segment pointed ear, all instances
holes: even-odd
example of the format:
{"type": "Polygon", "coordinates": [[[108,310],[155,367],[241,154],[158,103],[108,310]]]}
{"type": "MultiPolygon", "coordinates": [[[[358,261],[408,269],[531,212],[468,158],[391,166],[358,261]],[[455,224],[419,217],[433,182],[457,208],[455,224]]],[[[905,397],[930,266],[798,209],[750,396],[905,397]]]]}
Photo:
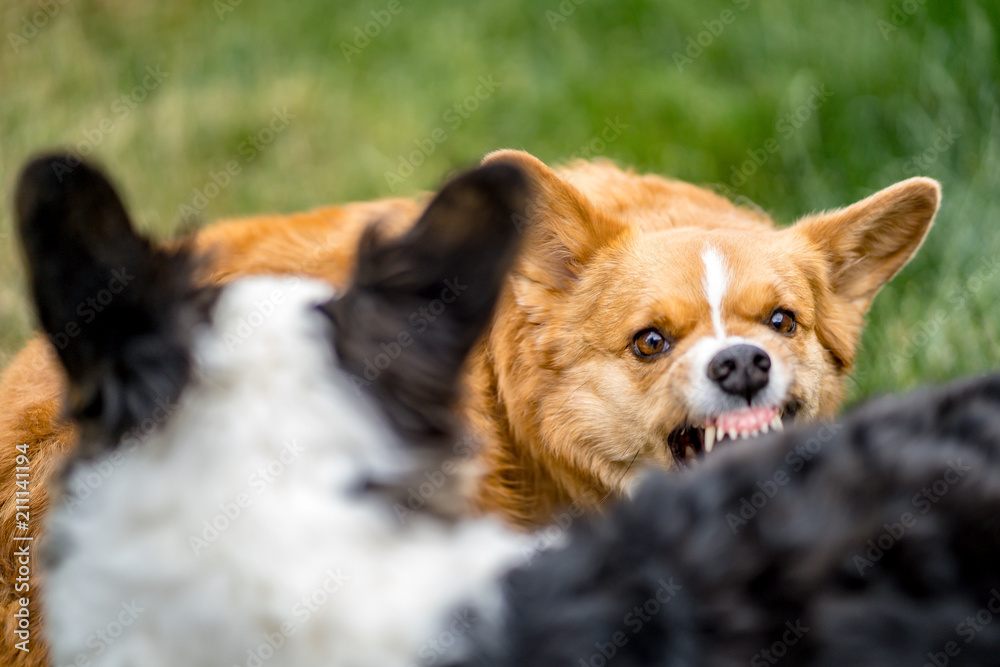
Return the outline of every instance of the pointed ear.
{"type": "Polygon", "coordinates": [[[122,203],[110,183],[99,171],[73,156],[55,155],[38,158],[27,165],[19,178],[15,200],[17,224],[26,261],[30,287],[40,322],[70,378],[69,412],[93,439],[116,442],[125,431],[151,415],[158,405],[169,405],[188,378],[189,367],[187,339],[193,322],[181,312],[194,295],[191,279],[194,263],[186,251],[168,253],[155,249],[133,230],[122,203]],[[87,429],[99,426],[99,433],[87,429]]]}
{"type": "Polygon", "coordinates": [[[823,251],[830,264],[833,291],[863,312],[867,311],[875,295],[916,253],[930,229],[940,201],[940,185],[932,179],[919,177],[902,181],[844,209],[808,218],[797,223],[794,229],[823,251]]]}
{"type": "Polygon", "coordinates": [[[824,290],[820,305],[823,310],[818,335],[840,369],[849,370],[852,366],[865,315],[878,291],[908,262],[920,247],[931,226],[940,201],[940,185],[930,178],[911,178],[883,190],[847,208],[803,219],[787,231],[805,240],[807,246],[819,249],[827,267],[826,278],[817,277],[818,284],[829,282],[829,291],[824,290]]]}
{"type": "Polygon", "coordinates": [[[595,208],[583,194],[538,159],[521,151],[503,150],[487,155],[482,164],[504,161],[516,164],[527,173],[533,188],[525,223],[525,250],[515,270],[515,299],[529,318],[539,323],[545,321],[549,305],[552,301],[551,292],[564,292],[572,288],[582,269],[597,251],[613,241],[626,231],[626,227],[595,208]]]}
{"type": "Polygon", "coordinates": [[[528,190],[524,174],[514,165],[499,161],[457,176],[433,199],[415,226],[402,237],[382,241],[372,228],[362,238],[352,285],[343,296],[322,306],[335,323],[334,344],[343,367],[353,375],[354,383],[373,390],[397,428],[413,442],[444,436],[451,432],[451,403],[456,395],[459,371],[469,351],[489,321],[518,244],[517,218],[524,216],[528,190]]]}

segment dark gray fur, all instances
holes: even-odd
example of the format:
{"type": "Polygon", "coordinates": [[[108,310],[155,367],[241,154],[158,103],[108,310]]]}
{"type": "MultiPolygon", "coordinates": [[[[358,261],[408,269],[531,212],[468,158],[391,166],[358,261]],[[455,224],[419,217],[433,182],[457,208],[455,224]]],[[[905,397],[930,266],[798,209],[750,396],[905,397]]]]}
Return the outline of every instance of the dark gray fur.
{"type": "Polygon", "coordinates": [[[878,666],[940,664],[1000,665],[1000,553],[1000,374],[897,398],[886,398],[859,409],[836,425],[802,427],[719,453],[696,470],[648,479],[633,502],[621,504],[605,518],[575,523],[568,548],[545,552],[507,580],[507,608],[499,644],[493,632],[479,636],[479,656],[463,664],[520,667],[607,665],[619,666],[768,665],[878,666]],[[677,585],[672,597],[636,629],[635,609],[656,598],[664,583],[677,585]],[[732,520],[756,493],[757,513],[743,524],[732,520]],[[993,605],[992,623],[974,626],[966,620],[993,605]],[[936,481],[952,478],[944,494],[933,493],[936,481]],[[916,522],[901,532],[898,525],[907,512],[916,522]],[[788,482],[768,486],[784,470],[788,482]],[[869,550],[881,540],[888,549],[869,550]],[[798,625],[799,638],[785,624],[798,625]]]}
{"type": "Polygon", "coordinates": [[[377,227],[370,228],[361,240],[356,271],[347,293],[323,307],[335,323],[335,348],[345,368],[352,374],[359,390],[372,391],[398,431],[414,444],[440,444],[453,436],[453,407],[461,364],[489,321],[519,243],[516,221],[524,217],[528,191],[527,179],[516,165],[495,163],[461,174],[443,187],[411,230],[396,239],[380,239],[377,227]],[[375,364],[379,357],[390,362],[384,369],[375,364]]]}

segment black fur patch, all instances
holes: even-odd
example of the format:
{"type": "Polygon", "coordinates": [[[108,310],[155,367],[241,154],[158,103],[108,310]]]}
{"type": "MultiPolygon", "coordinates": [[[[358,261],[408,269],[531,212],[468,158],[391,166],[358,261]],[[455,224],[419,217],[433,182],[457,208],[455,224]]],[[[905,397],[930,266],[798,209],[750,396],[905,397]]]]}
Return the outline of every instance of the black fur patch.
{"type": "Polygon", "coordinates": [[[197,290],[193,285],[194,257],[187,249],[166,252],[136,233],[114,188],[97,169],[69,155],[48,155],[32,161],[23,169],[16,191],[16,216],[38,317],[70,378],[69,413],[82,427],[82,447],[114,446],[126,432],[147,420],[164,421],[190,376],[190,330],[205,317],[213,292],[197,290]]]}
{"type": "Polygon", "coordinates": [[[1000,655],[1000,375],[870,404],[837,424],[795,429],[743,448],[722,451],[696,470],[647,480],[634,502],[622,504],[604,519],[575,522],[569,548],[543,553],[507,581],[508,605],[500,640],[487,634],[479,638],[480,655],[465,664],[520,667],[559,665],[899,665],[948,664],[993,665],[1000,655]]]}
{"type": "Polygon", "coordinates": [[[322,306],[335,323],[334,346],[344,368],[352,375],[358,388],[373,392],[396,428],[411,442],[428,444],[452,433],[452,406],[462,362],[490,319],[505,276],[513,260],[518,243],[516,220],[525,213],[527,186],[523,173],[514,165],[496,164],[469,171],[449,182],[433,200],[415,226],[407,234],[392,240],[379,239],[377,228],[370,228],[361,241],[356,269],[350,289],[343,296],[322,306]]]}

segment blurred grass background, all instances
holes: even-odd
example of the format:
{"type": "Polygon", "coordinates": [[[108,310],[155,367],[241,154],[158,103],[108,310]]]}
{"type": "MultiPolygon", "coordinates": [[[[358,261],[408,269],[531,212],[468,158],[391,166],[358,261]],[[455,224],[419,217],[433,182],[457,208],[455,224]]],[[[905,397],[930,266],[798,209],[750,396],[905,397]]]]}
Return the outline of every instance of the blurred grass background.
{"type": "Polygon", "coordinates": [[[11,237],[11,190],[20,164],[42,148],[65,145],[89,153],[112,172],[141,225],[161,238],[220,217],[301,210],[325,204],[409,193],[436,186],[446,174],[501,146],[526,149],[551,164],[578,154],[597,153],[642,170],[667,174],[755,202],[785,224],[813,210],[848,204],[905,177],[920,174],[941,179],[946,197],[935,228],[919,256],[878,298],[870,317],[851,398],[1000,366],[1000,195],[1000,42],[1000,4],[990,0],[941,3],[895,0],[795,3],[764,0],[711,0],[697,3],[644,0],[516,0],[478,4],[425,0],[255,2],[251,0],[4,0],[0,19],[0,367],[31,333],[20,264],[11,237]],[[209,183],[235,159],[240,172],[216,192],[209,183]],[[278,132],[265,132],[276,111],[292,116],[278,132]],[[609,142],[594,141],[610,123],[620,128],[609,142]],[[827,98],[809,108],[811,90],[827,98]]]}

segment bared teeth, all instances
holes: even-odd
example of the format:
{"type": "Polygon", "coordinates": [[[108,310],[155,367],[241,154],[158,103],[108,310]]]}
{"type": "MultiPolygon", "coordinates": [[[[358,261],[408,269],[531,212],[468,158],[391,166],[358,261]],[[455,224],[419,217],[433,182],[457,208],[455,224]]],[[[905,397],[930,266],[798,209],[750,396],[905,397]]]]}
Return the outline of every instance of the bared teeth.
{"type": "MultiPolygon", "coordinates": [[[[704,434],[704,453],[709,454],[728,437],[731,440],[750,439],[769,432],[783,430],[783,424],[780,411],[776,409],[769,409],[777,413],[768,421],[753,419],[753,411],[749,412],[750,417],[742,417],[740,413],[728,413],[704,420],[701,429],[704,434]]],[[[687,458],[697,458],[697,454],[693,448],[688,448],[685,454],[687,458]]],[[[760,411],[768,412],[768,409],[755,409],[759,415],[760,411]]]]}

